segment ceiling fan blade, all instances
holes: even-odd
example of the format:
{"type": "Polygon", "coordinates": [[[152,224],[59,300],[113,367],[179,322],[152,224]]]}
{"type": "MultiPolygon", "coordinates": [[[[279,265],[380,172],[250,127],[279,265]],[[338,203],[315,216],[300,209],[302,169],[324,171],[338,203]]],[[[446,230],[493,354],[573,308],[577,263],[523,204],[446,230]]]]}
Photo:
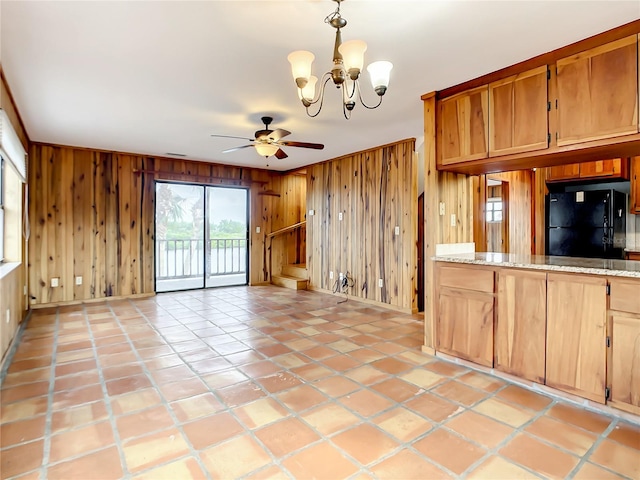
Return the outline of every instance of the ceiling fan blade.
{"type": "Polygon", "coordinates": [[[288,157],[288,156],[282,149],[278,149],[274,155],[279,159],[283,159],[288,157]]]}
{"type": "Polygon", "coordinates": [[[214,137],[223,138],[227,138],[240,139],[250,141],[254,141],[254,139],[249,138],[245,137],[233,136],[223,135],[211,134],[210,136],[214,137]]]}
{"type": "Polygon", "coordinates": [[[291,132],[281,129],[277,129],[273,131],[268,135],[268,138],[274,141],[278,141],[282,138],[291,134],[291,132]]]}
{"type": "Polygon", "coordinates": [[[280,143],[283,145],[297,147],[308,148],[321,150],[325,147],[324,146],[323,144],[309,143],[305,142],[289,141],[285,141],[280,143]]]}
{"type": "Polygon", "coordinates": [[[236,147],[222,151],[222,153],[227,153],[250,147],[254,147],[256,145],[250,144],[249,145],[245,145],[237,147],[236,147]]]}

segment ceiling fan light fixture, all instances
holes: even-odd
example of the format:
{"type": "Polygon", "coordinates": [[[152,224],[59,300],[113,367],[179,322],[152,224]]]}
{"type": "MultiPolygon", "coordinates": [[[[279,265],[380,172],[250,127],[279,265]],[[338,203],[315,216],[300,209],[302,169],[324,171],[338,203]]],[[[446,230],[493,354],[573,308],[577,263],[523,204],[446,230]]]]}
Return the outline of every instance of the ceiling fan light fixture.
{"type": "Polygon", "coordinates": [[[390,73],[393,67],[392,63],[387,61],[376,61],[367,66],[367,70],[370,76],[372,86],[375,92],[380,96],[385,95],[390,79],[390,73]]]}
{"type": "Polygon", "coordinates": [[[359,82],[360,76],[364,63],[364,54],[367,49],[367,44],[361,40],[353,40],[342,42],[341,29],[347,25],[347,20],[341,16],[340,8],[342,0],[334,0],[337,4],[336,10],[327,16],[324,21],[336,30],[335,35],[333,58],[333,66],[329,71],[323,74],[317,97],[315,91],[316,77],[312,77],[311,66],[315,57],[311,52],[303,51],[295,51],[289,54],[288,59],[291,64],[292,74],[298,90],[298,95],[309,117],[316,117],[322,109],[326,84],[331,80],[336,87],[342,91],[342,107],[344,118],[349,119],[358,99],[366,109],[375,109],[381,105],[383,96],[388,88],[392,64],[388,62],[375,62],[368,67],[374,89],[379,99],[376,105],[367,105],[363,99],[359,82]],[[318,103],[316,113],[311,113],[309,107],[318,103]]]}
{"type": "Polygon", "coordinates": [[[272,156],[277,152],[280,147],[277,145],[269,143],[258,143],[254,146],[259,155],[266,157],[272,156]]]}

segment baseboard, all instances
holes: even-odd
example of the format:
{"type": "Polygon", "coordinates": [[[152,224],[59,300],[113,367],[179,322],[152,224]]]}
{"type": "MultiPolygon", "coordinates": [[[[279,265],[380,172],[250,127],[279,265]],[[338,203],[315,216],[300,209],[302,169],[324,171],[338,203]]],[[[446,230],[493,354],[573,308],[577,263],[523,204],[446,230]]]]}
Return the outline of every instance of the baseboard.
{"type": "MultiPolygon", "coordinates": [[[[405,308],[373,300],[358,297],[349,295],[349,300],[357,301],[363,303],[380,307],[406,314],[412,314],[413,312],[411,308],[405,308]]],[[[338,297],[344,298],[344,295],[336,293],[332,291],[308,285],[307,290],[310,291],[314,291],[331,295],[338,297]]]]}
{"type": "Polygon", "coordinates": [[[38,304],[29,305],[31,310],[36,310],[48,308],[86,304],[90,304],[113,301],[117,301],[131,299],[135,299],[152,297],[156,295],[155,291],[148,293],[144,293],[128,295],[104,297],[80,300],[76,300],[38,304]]]}

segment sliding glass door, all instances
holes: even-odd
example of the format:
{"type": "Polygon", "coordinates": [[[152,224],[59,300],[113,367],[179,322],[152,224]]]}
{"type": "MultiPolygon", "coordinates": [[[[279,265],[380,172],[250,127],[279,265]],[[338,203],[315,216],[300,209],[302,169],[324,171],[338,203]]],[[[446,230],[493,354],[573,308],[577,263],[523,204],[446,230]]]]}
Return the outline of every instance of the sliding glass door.
{"type": "Polygon", "coordinates": [[[159,292],[247,284],[248,278],[248,190],[240,188],[216,187],[173,183],[156,182],[156,291],[159,292]]]}

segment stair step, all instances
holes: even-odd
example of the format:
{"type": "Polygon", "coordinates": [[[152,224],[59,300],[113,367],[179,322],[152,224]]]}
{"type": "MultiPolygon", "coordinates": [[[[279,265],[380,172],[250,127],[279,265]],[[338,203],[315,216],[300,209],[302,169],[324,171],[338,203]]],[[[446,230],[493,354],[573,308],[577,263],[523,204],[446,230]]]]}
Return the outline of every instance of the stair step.
{"type": "Polygon", "coordinates": [[[306,264],[289,264],[282,266],[282,274],[286,276],[295,277],[302,279],[307,279],[307,273],[306,264]]]}
{"type": "Polygon", "coordinates": [[[274,275],[271,282],[272,284],[284,287],[295,290],[306,290],[308,281],[306,279],[302,279],[291,276],[285,275],[274,275]]]}

